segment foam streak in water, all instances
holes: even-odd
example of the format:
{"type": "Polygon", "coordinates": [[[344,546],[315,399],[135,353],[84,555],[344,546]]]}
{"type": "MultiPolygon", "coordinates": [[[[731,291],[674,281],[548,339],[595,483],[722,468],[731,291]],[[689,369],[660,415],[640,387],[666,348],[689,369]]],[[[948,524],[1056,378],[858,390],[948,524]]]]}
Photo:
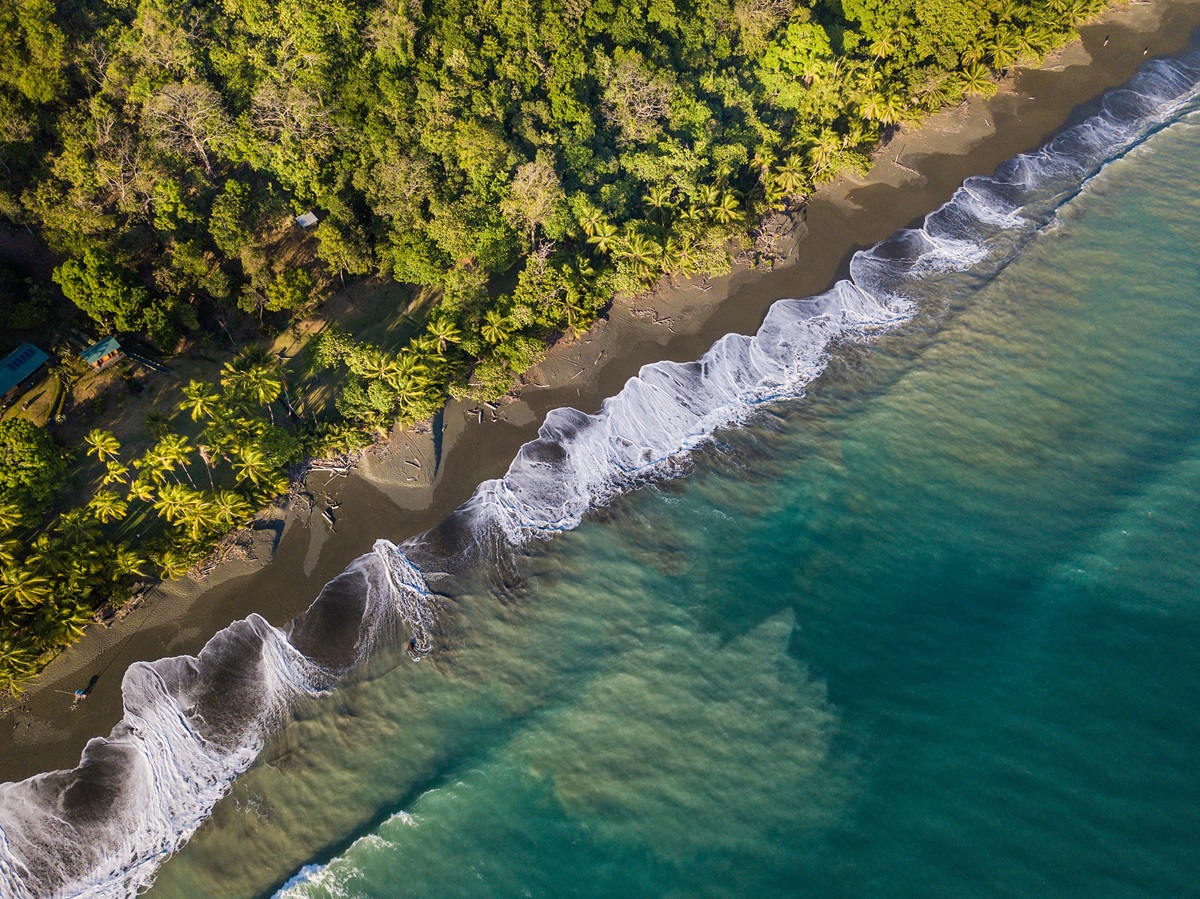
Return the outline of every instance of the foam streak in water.
{"type": "Polygon", "coordinates": [[[440,547],[448,546],[469,561],[574,527],[588,510],[639,484],[671,473],[717,429],[737,423],[764,402],[798,395],[821,373],[836,342],[867,338],[903,324],[913,314],[919,289],[957,272],[980,278],[993,274],[1099,169],[1196,104],[1200,54],[1184,60],[1150,62],[1126,88],[1109,93],[1098,113],[1042,148],[1009,161],[991,178],[971,178],[918,229],[902,231],[852,259],[849,277],[820,296],[776,302],[755,336],[726,335],[696,362],[649,364],[594,416],[566,408],[550,412],[536,439],[522,448],[504,478],[487,482],[444,525],[397,548],[383,540],[325,588],[312,607],[280,631],[255,614],[214,636],[199,655],[132,665],[123,681],[125,716],[108,737],[91,740],[78,767],[0,786],[0,893],[12,897],[129,896],[150,883],[159,864],[186,841],[254,758],[297,698],[328,690],[340,672],[361,661],[378,643],[409,634],[414,653],[430,649],[436,603],[412,557],[429,569],[453,566],[440,547]]]}

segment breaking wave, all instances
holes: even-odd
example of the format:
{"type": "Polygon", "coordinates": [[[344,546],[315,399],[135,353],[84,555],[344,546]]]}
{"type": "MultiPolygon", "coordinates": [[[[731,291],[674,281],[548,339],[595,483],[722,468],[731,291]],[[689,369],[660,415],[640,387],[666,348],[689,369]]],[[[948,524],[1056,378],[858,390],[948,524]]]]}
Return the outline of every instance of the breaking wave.
{"type": "Polygon", "coordinates": [[[574,528],[587,511],[646,481],[667,475],[718,429],[738,423],[763,403],[796,396],[825,369],[832,348],[841,341],[859,341],[904,324],[916,311],[915,295],[928,293],[947,277],[964,273],[979,282],[993,275],[1103,167],[1197,104],[1200,53],[1182,59],[1152,61],[1124,88],[1106,93],[1098,112],[1038,149],[1005,162],[992,177],[970,177],[944,206],[927,216],[920,228],[903,230],[851,258],[848,277],[816,297],[776,301],[755,336],[726,334],[697,361],[650,363],[591,416],[569,407],[550,411],[536,439],[522,446],[504,478],[488,481],[439,528],[404,543],[405,552],[421,561],[456,548],[497,550],[574,528]],[[421,552],[432,543],[434,553],[421,552]]]}
{"type": "Polygon", "coordinates": [[[487,482],[441,526],[398,547],[383,540],[324,588],[311,607],[281,630],[254,614],[215,635],[199,654],[132,665],[123,679],[124,717],[108,736],[89,741],[78,767],[0,786],[0,892],[12,897],[129,896],[150,884],[159,865],[192,835],[239,774],[248,768],[299,698],[323,693],[378,645],[407,645],[415,657],[431,651],[439,602],[421,573],[480,561],[576,526],[587,512],[625,491],[685,469],[687,456],[723,427],[739,423],[764,403],[799,395],[824,369],[837,343],[868,339],[908,322],[923,297],[949,277],[987,278],[995,274],[1100,169],[1197,104],[1200,55],[1149,63],[1126,87],[1107,93],[1098,112],[1039,149],[1004,163],[993,177],[971,178],[918,228],[903,230],[851,259],[849,277],[818,296],[777,301],[754,336],[727,334],[696,362],[648,364],[593,416],[569,408],[551,411],[535,439],[521,448],[505,477],[487,482]]]}

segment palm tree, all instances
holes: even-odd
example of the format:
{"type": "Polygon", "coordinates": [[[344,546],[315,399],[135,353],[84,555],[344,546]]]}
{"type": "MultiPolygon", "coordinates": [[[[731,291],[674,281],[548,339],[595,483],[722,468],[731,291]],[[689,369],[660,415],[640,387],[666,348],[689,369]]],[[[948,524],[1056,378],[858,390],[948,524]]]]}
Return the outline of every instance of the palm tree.
{"type": "Polygon", "coordinates": [[[133,466],[143,473],[139,477],[147,477],[158,486],[166,481],[166,474],[172,470],[173,465],[162,456],[157,445],[144,453],[142,457],[133,461],[133,466]]]}
{"type": "Polygon", "coordinates": [[[10,501],[0,502],[0,534],[4,534],[16,529],[21,523],[23,517],[20,507],[16,504],[10,501]]]}
{"type": "Polygon", "coordinates": [[[710,184],[704,184],[697,187],[694,195],[697,203],[702,207],[707,208],[713,207],[719,202],[721,194],[720,190],[716,185],[710,184]]]}
{"type": "Polygon", "coordinates": [[[252,445],[246,445],[239,448],[237,459],[233,462],[233,466],[236,471],[236,480],[240,482],[248,480],[258,487],[270,475],[274,467],[260,450],[252,445]]]}
{"type": "Polygon", "coordinates": [[[130,483],[130,488],[126,498],[131,500],[135,499],[148,503],[152,501],[154,497],[154,489],[153,485],[139,477],[130,483]]]}
{"type": "Polygon", "coordinates": [[[221,396],[211,383],[191,380],[187,387],[182,388],[185,400],[179,404],[179,410],[190,412],[193,421],[198,421],[202,418],[212,418],[220,406],[221,396]]]}
{"type": "Polygon", "coordinates": [[[191,554],[175,548],[171,548],[160,552],[155,560],[161,569],[162,577],[172,579],[177,579],[183,576],[196,563],[191,554]]]}
{"type": "Polygon", "coordinates": [[[52,584],[47,578],[37,573],[28,566],[9,566],[0,571],[0,603],[30,608],[36,606],[50,598],[52,584]]]}
{"type": "Polygon", "coordinates": [[[167,435],[159,441],[155,448],[159,457],[173,470],[178,466],[184,473],[194,488],[195,485],[187,466],[191,453],[193,449],[185,435],[167,435]]]}
{"type": "Polygon", "coordinates": [[[415,385],[427,385],[429,368],[422,361],[420,356],[413,352],[403,351],[391,363],[386,380],[389,385],[398,392],[402,392],[406,389],[410,389],[415,385]]]}
{"type": "Polygon", "coordinates": [[[127,510],[127,503],[115,491],[103,490],[96,493],[88,505],[95,518],[104,523],[124,518],[127,510]]]}
{"type": "Polygon", "coordinates": [[[691,277],[699,272],[695,243],[690,237],[684,237],[679,243],[675,256],[676,271],[686,277],[691,277]]]}
{"type": "Polygon", "coordinates": [[[40,652],[34,644],[27,638],[6,635],[0,638],[0,692],[21,693],[20,682],[30,677],[37,672],[40,652]]]}
{"type": "Polygon", "coordinates": [[[859,103],[858,108],[859,114],[869,120],[876,120],[880,118],[880,114],[884,104],[884,98],[882,94],[873,91],[866,94],[859,103]]]}
{"type": "Polygon", "coordinates": [[[256,401],[259,405],[267,408],[269,413],[272,424],[274,424],[272,404],[279,398],[283,388],[283,383],[281,378],[267,366],[259,364],[252,367],[246,372],[242,387],[250,397],[256,401]]]}
{"type": "Polygon", "coordinates": [[[5,540],[0,540],[0,565],[12,565],[16,563],[18,553],[22,547],[22,543],[15,539],[7,539],[5,540]]]}
{"type": "Polygon", "coordinates": [[[672,199],[673,189],[666,185],[655,185],[648,193],[645,199],[646,204],[658,213],[659,223],[664,225],[667,218],[667,211],[674,206],[672,199]]]}
{"type": "Polygon", "coordinates": [[[892,56],[897,52],[902,34],[897,28],[881,35],[874,40],[868,49],[876,61],[892,56]]]}
{"type": "Polygon", "coordinates": [[[579,217],[579,222],[585,233],[589,236],[595,233],[595,229],[604,219],[603,213],[598,209],[589,203],[583,212],[579,217]]]}
{"type": "Polygon", "coordinates": [[[265,503],[287,492],[291,486],[291,482],[286,475],[280,472],[275,472],[265,478],[259,488],[259,497],[265,503]]]}
{"type": "Polygon", "coordinates": [[[971,94],[986,95],[994,91],[995,85],[991,78],[990,72],[981,64],[975,63],[970,65],[960,72],[958,77],[964,93],[971,94]]]}
{"type": "Polygon", "coordinates": [[[804,188],[805,182],[803,164],[799,156],[792,153],[775,172],[774,180],[780,189],[790,196],[794,196],[800,194],[804,188]]]}
{"type": "Polygon", "coordinates": [[[908,107],[901,95],[897,93],[889,93],[884,96],[882,105],[879,111],[879,121],[886,125],[893,125],[902,121],[908,112],[908,107]]]}
{"type": "Polygon", "coordinates": [[[606,254],[610,254],[616,244],[619,232],[616,226],[605,219],[597,223],[588,241],[589,244],[594,244],[599,252],[606,254]]]}
{"type": "Polygon", "coordinates": [[[167,485],[160,491],[159,498],[154,504],[154,508],[171,524],[183,524],[190,527],[193,539],[197,539],[209,520],[205,514],[209,507],[209,502],[201,492],[185,488],[180,485],[167,485]]]}
{"type": "Polygon", "coordinates": [[[86,544],[95,539],[97,528],[97,521],[89,508],[75,509],[62,513],[55,524],[55,531],[72,544],[86,544]]]}
{"type": "Polygon", "coordinates": [[[950,102],[952,95],[944,77],[929,80],[919,91],[917,95],[923,108],[928,111],[935,111],[950,102]]]}
{"type": "MultiPolygon", "coordinates": [[[[385,380],[390,370],[390,362],[387,354],[379,350],[366,349],[360,354],[356,354],[360,357],[352,360],[357,368],[357,372],[366,378],[378,380],[385,380]]],[[[351,367],[351,371],[356,370],[351,367]]]]}
{"type": "Polygon", "coordinates": [[[223,526],[231,527],[241,523],[253,515],[254,511],[252,506],[242,497],[232,490],[222,490],[215,494],[211,501],[213,509],[223,526]]]}
{"type": "Polygon", "coordinates": [[[1051,49],[1055,44],[1055,36],[1051,29],[1042,24],[1037,24],[1023,30],[1020,34],[1021,53],[1029,57],[1038,58],[1051,49]]]}
{"type": "Polygon", "coordinates": [[[969,67],[975,64],[982,63],[987,56],[987,48],[981,41],[975,41],[960,55],[961,62],[964,67],[969,67]]]}
{"type": "Polygon", "coordinates": [[[853,76],[854,92],[864,94],[878,93],[884,84],[885,79],[882,69],[873,65],[868,65],[855,71],[853,76]]]}
{"type": "Polygon", "coordinates": [[[619,257],[631,260],[637,267],[645,271],[650,270],[656,261],[656,255],[651,241],[643,234],[637,231],[632,231],[624,240],[619,257]]]}
{"type": "Polygon", "coordinates": [[[174,523],[192,501],[188,490],[180,485],[165,485],[159,492],[158,499],[154,501],[153,507],[167,522],[174,523]]]}
{"type": "Polygon", "coordinates": [[[1011,23],[1021,21],[1023,21],[1028,12],[1023,5],[1015,0],[1004,0],[994,12],[998,21],[1011,23]]]}
{"type": "Polygon", "coordinates": [[[92,619],[92,610],[83,602],[71,602],[46,611],[36,627],[37,635],[43,643],[53,647],[72,643],[80,637],[92,619]]]}
{"type": "Polygon", "coordinates": [[[582,320],[587,314],[586,309],[580,305],[578,295],[573,291],[568,290],[556,297],[555,305],[560,312],[569,329],[576,338],[587,331],[582,320]]]}
{"type": "Polygon", "coordinates": [[[712,209],[713,218],[720,224],[729,224],[739,219],[741,215],[737,199],[732,192],[726,191],[722,195],[719,201],[712,209]]]}
{"type": "Polygon", "coordinates": [[[106,572],[108,579],[115,582],[128,578],[139,578],[144,576],[143,567],[146,563],[141,554],[127,545],[120,545],[112,554],[108,563],[106,572]]]}
{"type": "Polygon", "coordinates": [[[461,339],[461,332],[455,323],[446,316],[436,316],[429,321],[427,329],[430,336],[437,340],[439,355],[445,355],[447,343],[458,343],[461,339]]]}
{"type": "Polygon", "coordinates": [[[120,443],[112,432],[99,429],[94,429],[85,436],[85,441],[89,448],[89,454],[94,454],[102,462],[107,458],[116,459],[120,450],[120,443]]]}
{"type": "Polygon", "coordinates": [[[989,51],[993,68],[1002,70],[1013,64],[1021,51],[1021,43],[1016,33],[1010,28],[998,28],[994,34],[989,51]]]}
{"type": "Polygon", "coordinates": [[[106,472],[102,479],[102,484],[106,486],[118,482],[124,482],[128,476],[129,472],[129,468],[116,460],[111,460],[106,463],[106,472]]]}
{"type": "Polygon", "coordinates": [[[504,341],[510,332],[510,324],[504,315],[497,310],[493,309],[486,312],[484,322],[481,326],[480,331],[481,336],[491,344],[498,344],[504,341]]]}
{"type": "Polygon", "coordinates": [[[842,147],[842,138],[836,131],[826,128],[821,131],[808,153],[814,164],[816,170],[820,171],[828,167],[842,147]]]}
{"type": "Polygon", "coordinates": [[[213,530],[222,524],[220,515],[215,509],[210,499],[197,492],[192,502],[182,510],[177,523],[188,528],[191,538],[198,541],[203,533],[213,530]]]}

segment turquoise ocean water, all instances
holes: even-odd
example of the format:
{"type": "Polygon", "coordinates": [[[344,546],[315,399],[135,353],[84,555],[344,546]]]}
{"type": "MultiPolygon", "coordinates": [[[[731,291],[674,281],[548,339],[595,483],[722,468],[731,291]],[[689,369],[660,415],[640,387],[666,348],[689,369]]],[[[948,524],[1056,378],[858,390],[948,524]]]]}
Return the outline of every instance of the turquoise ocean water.
{"type": "Polygon", "coordinates": [[[289,897],[492,896],[1182,896],[1200,893],[1200,155],[1200,120],[1194,114],[1156,134],[1088,182],[998,275],[931,285],[913,322],[870,344],[844,346],[805,398],[772,405],[696,454],[685,477],[622,497],[569,533],[528,548],[503,578],[490,571],[431,586],[453,595],[449,647],[413,665],[403,653],[381,653],[326,696],[306,701],[186,847],[161,868],[152,897],[273,895],[289,897]]]}

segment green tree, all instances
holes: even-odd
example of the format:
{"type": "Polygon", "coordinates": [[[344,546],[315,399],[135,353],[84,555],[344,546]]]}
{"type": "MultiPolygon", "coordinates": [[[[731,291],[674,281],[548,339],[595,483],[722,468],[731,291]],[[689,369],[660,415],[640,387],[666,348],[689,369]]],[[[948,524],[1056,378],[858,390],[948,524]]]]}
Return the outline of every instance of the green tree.
{"type": "Polygon", "coordinates": [[[49,579],[26,566],[13,565],[0,570],[0,605],[10,608],[14,607],[31,608],[46,602],[52,597],[52,585],[49,579]]]}
{"type": "Polygon", "coordinates": [[[447,316],[438,316],[431,319],[427,327],[428,334],[436,340],[439,354],[445,355],[448,343],[458,343],[461,339],[461,332],[457,325],[447,316]]]}
{"type": "Polygon", "coordinates": [[[303,269],[289,269],[278,276],[267,288],[265,292],[266,299],[265,308],[269,311],[283,311],[297,309],[308,303],[311,298],[313,287],[312,277],[303,269]]]}
{"type": "Polygon", "coordinates": [[[93,429],[84,437],[90,454],[94,454],[99,461],[114,460],[118,457],[120,450],[120,443],[112,432],[100,429],[93,429]]]}
{"type": "Polygon", "coordinates": [[[185,400],[179,404],[179,410],[189,412],[194,422],[204,418],[212,418],[217,414],[220,408],[221,395],[213,385],[206,382],[197,381],[193,379],[182,390],[185,400]]]}
{"type": "Polygon", "coordinates": [[[67,467],[61,453],[45,431],[26,419],[12,418],[0,422],[0,502],[10,502],[36,514],[44,510],[56,488],[65,478],[67,467]]]}
{"type": "Polygon", "coordinates": [[[501,312],[493,309],[487,311],[480,332],[484,339],[492,344],[498,344],[503,342],[510,332],[511,326],[509,322],[501,312]]]}
{"type": "Polygon", "coordinates": [[[20,505],[14,502],[8,501],[0,501],[0,534],[6,534],[14,530],[20,526],[23,520],[23,514],[20,505]]]}
{"type": "Polygon", "coordinates": [[[248,481],[256,486],[260,486],[267,482],[273,472],[273,467],[263,452],[255,446],[244,446],[238,452],[233,464],[238,482],[248,481]]]}
{"type": "Polygon", "coordinates": [[[49,104],[63,94],[67,86],[64,71],[69,62],[67,39],[56,21],[55,5],[49,0],[10,0],[0,6],[0,87],[13,90],[27,100],[39,104],[49,104]]]}
{"type": "Polygon", "coordinates": [[[130,271],[93,248],[84,252],[82,260],[69,259],[55,270],[53,277],[69,300],[103,327],[125,332],[136,332],[143,326],[149,299],[149,292],[137,282],[130,271]]]}
{"type": "Polygon", "coordinates": [[[89,508],[98,520],[105,523],[124,518],[127,510],[127,504],[115,491],[102,490],[95,494],[89,504],[89,508]]]}

